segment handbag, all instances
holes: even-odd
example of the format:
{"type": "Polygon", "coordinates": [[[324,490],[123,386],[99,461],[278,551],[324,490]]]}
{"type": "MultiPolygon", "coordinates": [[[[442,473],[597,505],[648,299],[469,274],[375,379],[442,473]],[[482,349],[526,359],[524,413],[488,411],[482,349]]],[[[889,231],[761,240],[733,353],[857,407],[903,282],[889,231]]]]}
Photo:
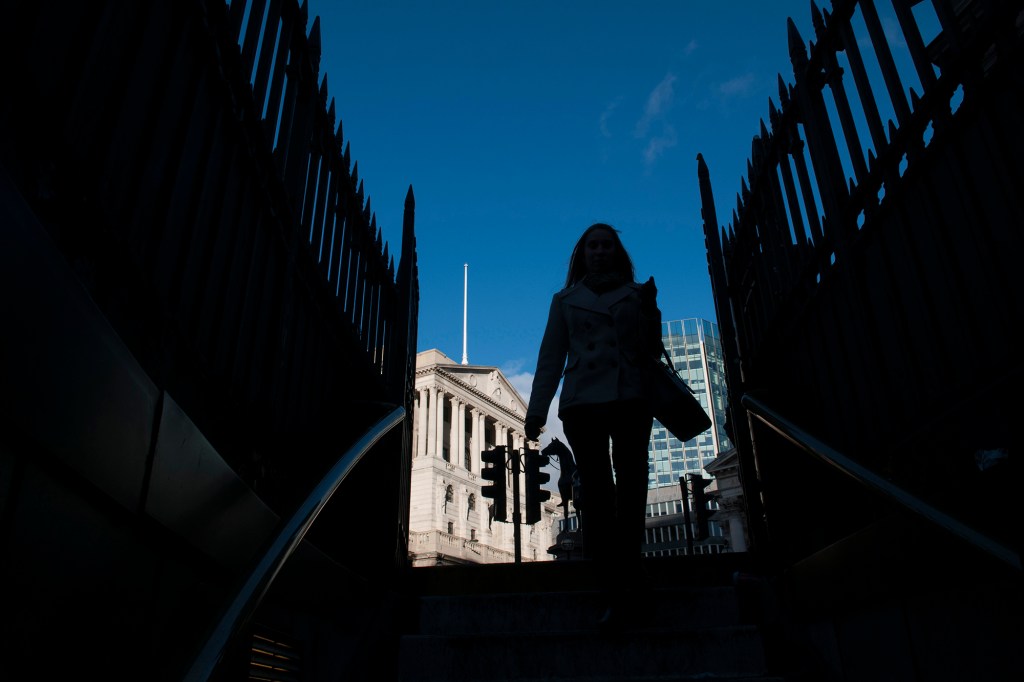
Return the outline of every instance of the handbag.
{"type": "Polygon", "coordinates": [[[680,441],[685,442],[705,431],[711,426],[711,420],[688,385],[680,378],[667,352],[663,345],[662,352],[666,362],[654,359],[649,376],[649,393],[654,417],[674,436],[680,441]]]}

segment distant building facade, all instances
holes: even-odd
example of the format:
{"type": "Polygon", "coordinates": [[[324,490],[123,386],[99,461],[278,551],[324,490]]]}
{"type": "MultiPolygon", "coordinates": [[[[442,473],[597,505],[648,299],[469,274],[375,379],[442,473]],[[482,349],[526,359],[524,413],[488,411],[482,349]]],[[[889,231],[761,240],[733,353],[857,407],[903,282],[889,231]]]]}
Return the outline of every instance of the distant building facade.
{"type": "Polygon", "coordinates": [[[727,391],[721,342],[717,323],[698,318],[687,318],[678,320],[663,321],[663,342],[680,376],[695,393],[698,400],[711,417],[712,425],[709,430],[684,443],[672,436],[659,422],[655,421],[650,438],[649,455],[649,489],[665,486],[678,487],[680,477],[688,473],[700,473],[715,460],[717,454],[733,447],[725,431],[727,391]]]}
{"type": "MultiPolygon", "coordinates": [[[[476,563],[501,563],[515,561],[511,503],[507,512],[509,523],[493,521],[492,500],[481,495],[482,484],[490,484],[481,478],[481,453],[498,445],[505,445],[510,434],[516,451],[525,446],[524,423],[527,404],[496,367],[458,364],[436,349],[417,354],[415,379],[416,401],[413,417],[413,453],[411,481],[409,554],[412,566],[476,563]]],[[[560,500],[555,492],[545,504],[540,523],[520,529],[522,561],[552,561],[547,549],[555,543],[560,500]]],[[[512,500],[512,474],[506,476],[507,499],[512,500]]],[[[520,490],[525,491],[521,475],[520,490]]]]}

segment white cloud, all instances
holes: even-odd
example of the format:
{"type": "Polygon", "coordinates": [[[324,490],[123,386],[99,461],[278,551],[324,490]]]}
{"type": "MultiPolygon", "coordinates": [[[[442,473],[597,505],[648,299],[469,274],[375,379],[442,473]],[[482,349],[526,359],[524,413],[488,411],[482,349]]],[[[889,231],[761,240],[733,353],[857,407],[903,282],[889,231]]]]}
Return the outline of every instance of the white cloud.
{"type": "Polygon", "coordinates": [[[671,107],[674,95],[674,84],[676,77],[673,73],[668,73],[651,92],[648,96],[643,115],[637,122],[634,133],[635,137],[641,138],[646,136],[653,122],[662,118],[671,107]]]}
{"type": "Polygon", "coordinates": [[[611,138],[612,134],[608,124],[611,117],[614,111],[618,106],[622,98],[620,97],[608,105],[601,114],[599,118],[599,129],[602,136],[606,138],[611,138]]]}
{"type": "Polygon", "coordinates": [[[743,75],[733,78],[720,84],[717,89],[718,93],[725,96],[735,96],[748,94],[751,90],[755,80],[754,73],[748,73],[743,75]]]}
{"type": "Polygon", "coordinates": [[[678,142],[678,136],[673,126],[665,124],[662,134],[651,138],[644,152],[644,158],[647,165],[653,164],[666,150],[675,146],[678,142]]]}
{"type": "Polygon", "coordinates": [[[533,373],[529,372],[519,372],[511,375],[507,370],[502,370],[511,385],[522,396],[524,400],[528,402],[531,394],[533,378],[533,373]]]}
{"type": "Polygon", "coordinates": [[[694,52],[698,48],[698,44],[695,39],[691,39],[691,40],[684,49],[684,55],[688,56],[694,52]]]}

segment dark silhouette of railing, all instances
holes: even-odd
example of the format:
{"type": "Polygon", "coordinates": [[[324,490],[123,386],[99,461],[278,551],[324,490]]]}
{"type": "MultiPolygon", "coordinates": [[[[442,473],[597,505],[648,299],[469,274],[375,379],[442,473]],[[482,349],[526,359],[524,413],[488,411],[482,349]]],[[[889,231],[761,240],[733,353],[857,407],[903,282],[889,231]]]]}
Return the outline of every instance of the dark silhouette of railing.
{"type": "Polygon", "coordinates": [[[318,83],[320,51],[319,19],[306,36],[307,9],[294,0],[211,2],[90,3],[60,8],[55,21],[46,4],[20,3],[7,12],[4,34],[12,71],[2,123],[17,134],[6,147],[5,164],[59,247],[76,266],[93,295],[156,382],[171,389],[228,460],[260,486],[261,471],[281,466],[259,447],[314,430],[355,385],[363,398],[405,403],[406,381],[414,352],[417,288],[412,188],[408,191],[398,271],[375,220],[324,78],[318,83]]]}
{"type": "Polygon", "coordinates": [[[396,407],[378,422],[339,458],[290,517],[283,520],[264,549],[257,557],[252,568],[246,574],[210,632],[182,679],[198,682],[210,679],[233,639],[253,616],[264,596],[271,587],[277,575],[308,533],[319,514],[348,475],[364,456],[392,429],[403,421],[406,413],[402,407],[396,407]]]}
{"type": "Polygon", "coordinates": [[[1020,411],[1019,394],[999,378],[1019,371],[1020,324],[1023,299],[1018,277],[1024,219],[1024,185],[1019,160],[1024,152],[1021,17],[1020,2],[935,0],[921,8],[932,7],[942,30],[926,45],[912,9],[918,2],[892,2],[897,24],[885,31],[874,0],[835,0],[830,13],[811,6],[816,41],[809,46],[789,21],[790,49],[796,83],[787,86],[779,76],[779,101],[769,101],[769,126],[762,121],[729,226],[720,230],[705,159],[697,157],[707,249],[730,386],[730,427],[738,447],[755,545],[767,546],[766,517],[774,545],[795,557],[823,546],[869,517],[856,493],[833,500],[828,512],[809,516],[796,500],[824,484],[814,473],[765,454],[739,402],[750,391],[768,392],[776,409],[802,424],[812,424],[820,437],[925,499],[949,498],[964,477],[977,472],[971,455],[982,448],[1019,448],[1021,438],[1011,427],[1020,411]],[[913,70],[900,72],[893,55],[896,48],[907,50],[913,70]],[[881,112],[892,110],[895,120],[884,121],[881,112]]]}
{"type": "Polygon", "coordinates": [[[747,394],[741,401],[748,414],[762,422],[805,453],[832,467],[851,479],[964,542],[971,544],[1015,569],[1021,570],[1021,559],[1016,551],[990,538],[983,533],[910,494],[885,478],[859,464],[856,460],[832,448],[801,427],[779,414],[761,400],[747,394]]]}
{"type": "MultiPolygon", "coordinates": [[[[0,103],[0,236],[4,281],[0,343],[0,457],[4,494],[1,516],[3,565],[4,641],[43,671],[71,664],[114,640],[124,653],[111,664],[111,676],[139,677],[142,667],[176,650],[176,636],[199,629],[276,519],[289,517],[333,463],[379,419],[380,403],[411,411],[418,307],[413,188],[406,193],[399,255],[384,241],[320,69],[320,26],[296,0],[71,2],[0,2],[0,62],[5,66],[0,103]],[[63,641],[66,657],[44,661],[53,641],[63,641]],[[57,588],[75,596],[72,608],[48,596],[57,588]]],[[[407,562],[411,423],[394,429],[350,474],[303,545],[339,574],[388,582],[407,562]]],[[[302,618],[294,612],[265,614],[265,620],[302,618]]]]}

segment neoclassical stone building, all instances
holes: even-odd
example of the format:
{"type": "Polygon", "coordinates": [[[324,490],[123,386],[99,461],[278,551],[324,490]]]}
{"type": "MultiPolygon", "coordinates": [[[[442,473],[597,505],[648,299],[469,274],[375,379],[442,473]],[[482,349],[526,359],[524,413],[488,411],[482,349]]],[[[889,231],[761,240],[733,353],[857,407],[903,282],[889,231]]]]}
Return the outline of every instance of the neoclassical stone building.
{"type": "MultiPolygon", "coordinates": [[[[493,521],[489,510],[492,500],[482,496],[481,453],[499,444],[506,444],[510,433],[514,448],[520,451],[525,446],[524,425],[527,404],[496,367],[457,364],[438,350],[426,350],[417,355],[415,383],[417,397],[413,417],[413,459],[411,480],[410,535],[409,550],[413,566],[461,563],[498,563],[514,561],[514,542],[511,503],[508,512],[509,523],[493,521]]],[[[552,499],[545,503],[542,521],[532,526],[521,526],[522,561],[546,561],[554,558],[546,552],[554,543],[557,531],[558,495],[552,492],[552,499]]],[[[507,496],[512,499],[511,474],[506,476],[507,496]]]]}

